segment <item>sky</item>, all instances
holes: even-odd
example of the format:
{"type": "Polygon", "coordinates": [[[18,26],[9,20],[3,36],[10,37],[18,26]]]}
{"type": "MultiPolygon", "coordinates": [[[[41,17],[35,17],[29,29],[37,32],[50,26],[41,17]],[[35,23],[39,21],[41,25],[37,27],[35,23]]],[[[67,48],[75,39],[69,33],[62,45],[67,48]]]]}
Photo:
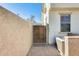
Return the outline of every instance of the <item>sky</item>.
{"type": "Polygon", "coordinates": [[[40,23],[41,22],[41,18],[42,4],[40,3],[1,3],[0,5],[9,10],[16,14],[17,14],[21,17],[26,20],[31,18],[31,14],[32,15],[36,17],[34,18],[36,22],[40,23]]]}

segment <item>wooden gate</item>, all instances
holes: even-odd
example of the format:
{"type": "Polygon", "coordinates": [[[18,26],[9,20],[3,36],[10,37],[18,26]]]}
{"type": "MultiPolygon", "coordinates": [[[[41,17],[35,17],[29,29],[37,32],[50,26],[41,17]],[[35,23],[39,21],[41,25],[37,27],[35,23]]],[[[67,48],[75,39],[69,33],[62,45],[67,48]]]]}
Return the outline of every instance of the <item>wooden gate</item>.
{"type": "Polygon", "coordinates": [[[33,28],[33,43],[46,43],[46,27],[44,26],[39,26],[41,25],[38,26],[34,25],[33,28]]]}

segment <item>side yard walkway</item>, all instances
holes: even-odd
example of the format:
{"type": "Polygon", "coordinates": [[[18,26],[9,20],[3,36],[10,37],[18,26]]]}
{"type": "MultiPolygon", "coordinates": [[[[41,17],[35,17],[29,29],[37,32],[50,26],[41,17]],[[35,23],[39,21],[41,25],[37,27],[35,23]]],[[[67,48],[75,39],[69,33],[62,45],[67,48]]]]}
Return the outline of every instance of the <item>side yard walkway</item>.
{"type": "Polygon", "coordinates": [[[55,46],[46,45],[42,45],[36,44],[38,45],[33,45],[31,49],[28,54],[28,56],[59,56],[59,54],[56,48],[55,47],[55,46]]]}

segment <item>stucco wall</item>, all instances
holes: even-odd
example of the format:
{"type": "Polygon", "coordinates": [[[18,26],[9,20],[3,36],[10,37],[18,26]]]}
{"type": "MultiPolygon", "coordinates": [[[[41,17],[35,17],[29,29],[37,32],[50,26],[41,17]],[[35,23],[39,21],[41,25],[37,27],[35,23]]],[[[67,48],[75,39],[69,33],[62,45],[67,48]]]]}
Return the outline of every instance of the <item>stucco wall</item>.
{"type": "MultiPolygon", "coordinates": [[[[65,45],[68,45],[68,55],[71,56],[79,56],[79,48],[78,50],[79,46],[79,36],[72,36],[68,37],[68,44],[65,45]]],[[[65,49],[67,49],[66,47],[65,49]]]]}
{"type": "MultiPolygon", "coordinates": [[[[55,39],[57,35],[60,31],[60,14],[57,12],[51,12],[49,15],[49,43],[51,44],[55,43],[55,39]]],[[[74,33],[79,34],[79,12],[78,11],[76,12],[72,12],[71,15],[71,32],[74,33]]]]}
{"type": "Polygon", "coordinates": [[[71,32],[79,34],[79,12],[73,12],[71,15],[71,32]]]}
{"type": "Polygon", "coordinates": [[[14,56],[19,55],[24,55],[22,56],[27,55],[27,52],[28,54],[30,47],[31,49],[32,41],[32,23],[31,22],[22,20],[22,19],[9,11],[1,7],[0,8],[0,55],[10,55],[14,56]]]}
{"type": "Polygon", "coordinates": [[[58,14],[59,13],[50,13],[49,16],[49,44],[54,44],[55,42],[56,35],[57,35],[59,31],[60,33],[60,24],[59,26],[60,22],[60,19],[58,18],[60,18],[58,14]]]}

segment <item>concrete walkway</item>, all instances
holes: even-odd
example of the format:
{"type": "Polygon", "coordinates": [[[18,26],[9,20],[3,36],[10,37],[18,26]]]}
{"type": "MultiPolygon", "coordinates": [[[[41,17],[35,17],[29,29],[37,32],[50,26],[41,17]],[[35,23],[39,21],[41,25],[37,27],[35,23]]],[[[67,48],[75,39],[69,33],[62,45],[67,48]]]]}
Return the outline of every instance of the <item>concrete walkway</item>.
{"type": "Polygon", "coordinates": [[[55,47],[55,46],[43,45],[33,45],[30,51],[29,50],[28,56],[59,56],[59,54],[56,48],[55,47]]]}

